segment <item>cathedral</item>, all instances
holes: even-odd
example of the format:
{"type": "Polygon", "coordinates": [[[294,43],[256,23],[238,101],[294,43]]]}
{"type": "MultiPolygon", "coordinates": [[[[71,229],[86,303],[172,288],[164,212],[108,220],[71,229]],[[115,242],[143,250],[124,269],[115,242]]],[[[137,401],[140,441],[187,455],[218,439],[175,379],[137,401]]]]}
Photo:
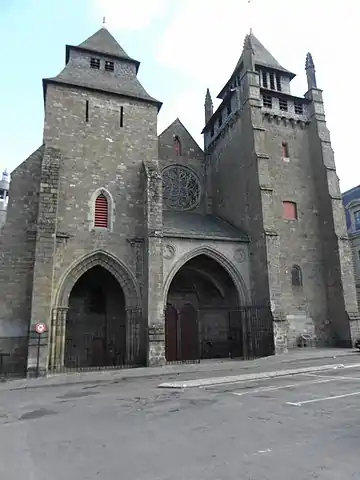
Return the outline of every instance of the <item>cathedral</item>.
{"type": "Polygon", "coordinates": [[[282,66],[252,33],[246,36],[240,57],[217,97],[222,101],[215,111],[209,89],[205,95],[204,149],[199,146],[178,118],[158,136],[157,117],[162,104],[145,90],[137,78],[140,62],[129,56],[104,26],[78,46],[66,45],[66,65],[57,76],[43,80],[45,116],[42,145],[12,172],[9,188],[7,176],[3,177],[3,196],[7,199],[7,216],[0,235],[0,350],[6,353],[5,361],[22,369],[28,375],[91,368],[149,366],[223,358],[252,358],[286,352],[307,342],[314,346],[352,346],[359,332],[359,317],[350,249],[335,162],[325,118],[323,100],[311,54],[306,57],[307,92],[302,98],[291,94],[291,81],[296,75],[282,66]],[[43,324],[43,334],[36,333],[38,324],[43,324]]]}

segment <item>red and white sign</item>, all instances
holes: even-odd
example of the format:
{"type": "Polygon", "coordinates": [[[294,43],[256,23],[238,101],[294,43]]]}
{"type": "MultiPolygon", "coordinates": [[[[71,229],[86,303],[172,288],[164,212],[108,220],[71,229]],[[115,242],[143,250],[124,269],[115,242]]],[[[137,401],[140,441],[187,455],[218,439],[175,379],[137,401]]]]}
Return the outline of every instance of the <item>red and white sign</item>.
{"type": "Polygon", "coordinates": [[[47,329],[46,325],[43,323],[37,323],[35,326],[35,331],[39,334],[40,334],[44,333],[47,329]]]}

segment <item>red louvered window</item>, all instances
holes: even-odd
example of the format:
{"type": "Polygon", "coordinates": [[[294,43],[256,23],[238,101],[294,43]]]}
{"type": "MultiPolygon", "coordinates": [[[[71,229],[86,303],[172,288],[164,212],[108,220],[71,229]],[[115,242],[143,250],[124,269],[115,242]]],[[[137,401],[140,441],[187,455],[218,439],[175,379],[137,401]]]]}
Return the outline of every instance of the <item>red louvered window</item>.
{"type": "Polygon", "coordinates": [[[285,201],[284,203],[283,201],[283,215],[284,219],[289,220],[296,220],[297,218],[297,207],[296,203],[292,202],[285,201]]]}
{"type": "Polygon", "coordinates": [[[96,198],[95,207],[95,218],[94,225],[95,227],[104,228],[108,228],[108,202],[106,197],[102,194],[101,194],[96,198]]]}

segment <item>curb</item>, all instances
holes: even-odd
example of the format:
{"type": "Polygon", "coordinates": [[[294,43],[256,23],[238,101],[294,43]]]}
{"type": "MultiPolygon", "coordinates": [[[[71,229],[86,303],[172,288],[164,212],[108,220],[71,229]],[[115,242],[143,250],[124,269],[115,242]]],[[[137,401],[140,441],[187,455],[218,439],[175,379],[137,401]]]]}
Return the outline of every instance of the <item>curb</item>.
{"type": "Polygon", "coordinates": [[[340,369],[356,368],[360,368],[360,363],[346,365],[342,364],[321,365],[314,367],[307,367],[295,369],[284,370],[238,375],[222,377],[216,377],[180,382],[166,382],[158,385],[158,388],[180,389],[200,387],[220,385],[225,384],[253,380],[295,375],[298,374],[340,369]]]}

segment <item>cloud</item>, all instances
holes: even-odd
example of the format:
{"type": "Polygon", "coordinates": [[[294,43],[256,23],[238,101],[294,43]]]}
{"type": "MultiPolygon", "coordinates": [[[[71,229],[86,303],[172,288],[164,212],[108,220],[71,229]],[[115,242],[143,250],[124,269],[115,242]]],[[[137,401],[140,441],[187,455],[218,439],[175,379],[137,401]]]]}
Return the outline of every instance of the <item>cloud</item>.
{"type": "Polygon", "coordinates": [[[174,12],[172,19],[165,30],[159,44],[156,54],[157,61],[163,65],[179,71],[189,79],[201,82],[207,78],[213,84],[219,84],[230,72],[236,63],[241,51],[245,34],[247,30],[245,23],[238,20],[246,17],[247,7],[247,0],[223,0],[220,9],[218,0],[183,0],[174,12]]]}
{"type": "Polygon", "coordinates": [[[93,6],[94,14],[98,19],[105,16],[107,26],[111,29],[115,31],[119,30],[124,31],[136,31],[148,28],[155,20],[165,15],[169,7],[169,0],[93,0],[93,6]]]}

